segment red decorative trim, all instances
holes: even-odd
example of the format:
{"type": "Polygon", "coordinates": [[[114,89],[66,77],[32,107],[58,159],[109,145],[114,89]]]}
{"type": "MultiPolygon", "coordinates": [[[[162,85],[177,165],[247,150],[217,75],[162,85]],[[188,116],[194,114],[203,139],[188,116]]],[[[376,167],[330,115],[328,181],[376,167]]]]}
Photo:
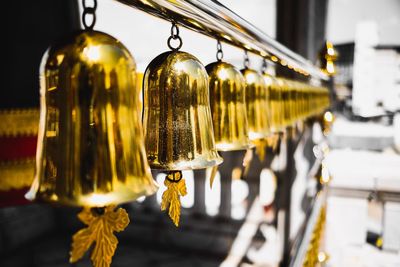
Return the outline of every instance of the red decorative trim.
{"type": "Polygon", "coordinates": [[[20,137],[0,137],[0,161],[8,161],[19,160],[29,158],[34,158],[36,153],[37,136],[22,136],[20,137]]]}

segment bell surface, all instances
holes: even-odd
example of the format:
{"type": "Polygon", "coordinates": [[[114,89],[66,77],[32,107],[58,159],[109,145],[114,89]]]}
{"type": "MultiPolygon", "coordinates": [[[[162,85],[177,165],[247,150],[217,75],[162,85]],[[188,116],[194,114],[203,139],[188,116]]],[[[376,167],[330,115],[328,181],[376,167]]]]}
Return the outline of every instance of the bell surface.
{"type": "Polygon", "coordinates": [[[41,110],[37,149],[35,180],[26,198],[69,205],[96,207],[132,201],[142,196],[152,194],[158,189],[152,177],[145,153],[144,142],[139,110],[139,93],[136,88],[136,68],[134,60],[127,49],[116,39],[104,33],[95,31],[80,31],[49,48],[42,59],[40,75],[41,87],[41,110]]]}
{"type": "Polygon", "coordinates": [[[245,100],[245,81],[243,76],[240,71],[236,69],[233,65],[220,61],[207,65],[206,69],[209,76],[210,102],[214,133],[217,150],[222,151],[245,150],[251,147],[250,140],[248,136],[248,127],[245,100]]]}
{"type": "Polygon", "coordinates": [[[143,121],[145,136],[145,145],[148,159],[151,168],[165,170],[182,170],[206,168],[220,164],[222,160],[217,151],[215,145],[208,90],[208,77],[205,69],[198,59],[187,53],[179,51],[169,51],[158,56],[150,63],[145,72],[143,85],[144,97],[144,112],[143,121]]]}
{"type": "Polygon", "coordinates": [[[268,105],[268,92],[263,77],[257,71],[250,69],[246,68],[241,70],[246,82],[245,92],[245,96],[247,115],[249,130],[249,137],[252,142],[263,139],[267,138],[270,134],[270,127],[268,119],[268,105]]]}
{"type": "Polygon", "coordinates": [[[264,80],[266,84],[269,89],[269,109],[270,129],[272,133],[277,133],[284,131],[282,122],[283,120],[282,97],[280,85],[278,79],[270,75],[265,73],[263,74],[264,80]]]}

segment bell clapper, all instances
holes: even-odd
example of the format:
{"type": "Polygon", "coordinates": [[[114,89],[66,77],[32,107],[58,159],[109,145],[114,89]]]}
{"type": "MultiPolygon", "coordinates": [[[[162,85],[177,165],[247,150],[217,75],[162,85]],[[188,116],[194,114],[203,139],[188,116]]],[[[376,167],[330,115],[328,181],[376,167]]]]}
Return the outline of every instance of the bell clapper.
{"type": "Polygon", "coordinates": [[[247,149],[243,159],[243,163],[242,164],[244,168],[243,175],[243,176],[247,176],[251,164],[250,164],[253,158],[253,150],[254,149],[251,148],[247,149]]]}
{"type": "Polygon", "coordinates": [[[218,165],[216,165],[211,168],[210,181],[210,188],[212,188],[214,180],[215,180],[216,175],[218,171],[218,165]]]}
{"type": "Polygon", "coordinates": [[[118,241],[113,233],[123,231],[128,225],[130,221],[129,216],[125,209],[117,207],[114,205],[103,207],[84,207],[82,211],[78,214],[78,219],[88,226],[75,233],[72,238],[72,244],[70,254],[70,263],[74,263],[81,259],[88,250],[95,244],[90,257],[94,267],[109,267],[111,264],[113,256],[117,247],[118,241]]]}
{"type": "Polygon", "coordinates": [[[268,147],[270,147],[273,151],[274,152],[278,151],[277,150],[277,149],[279,142],[280,137],[279,133],[273,133],[272,135],[267,138],[268,147]]]}
{"type": "Polygon", "coordinates": [[[163,211],[168,209],[168,214],[177,228],[179,225],[181,210],[181,206],[180,197],[187,195],[187,190],[185,181],[182,176],[182,171],[172,171],[168,172],[164,182],[164,185],[168,188],[163,192],[161,206],[161,210],[163,211]]]}
{"type": "Polygon", "coordinates": [[[256,145],[256,153],[260,161],[263,162],[265,158],[266,154],[266,150],[265,152],[266,146],[268,141],[266,140],[259,140],[256,145]]]}

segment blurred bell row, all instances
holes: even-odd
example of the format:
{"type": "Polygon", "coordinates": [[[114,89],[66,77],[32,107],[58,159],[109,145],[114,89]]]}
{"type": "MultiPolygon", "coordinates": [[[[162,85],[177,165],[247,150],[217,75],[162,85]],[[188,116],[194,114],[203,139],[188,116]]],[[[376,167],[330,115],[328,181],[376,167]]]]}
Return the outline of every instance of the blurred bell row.
{"type": "Polygon", "coordinates": [[[321,113],[330,106],[328,88],[278,77],[246,67],[241,70],[221,59],[205,66],[194,56],[175,48],[159,55],[148,65],[143,77],[137,73],[134,57],[121,42],[108,34],[90,29],[85,29],[56,42],[48,49],[43,57],[40,71],[41,101],[35,172],[32,186],[26,197],[31,200],[36,200],[74,206],[98,207],[132,201],[140,197],[155,193],[158,187],[151,174],[151,168],[166,172],[210,168],[221,164],[223,160],[218,151],[246,150],[275,133],[285,131],[286,127],[321,113]]]}

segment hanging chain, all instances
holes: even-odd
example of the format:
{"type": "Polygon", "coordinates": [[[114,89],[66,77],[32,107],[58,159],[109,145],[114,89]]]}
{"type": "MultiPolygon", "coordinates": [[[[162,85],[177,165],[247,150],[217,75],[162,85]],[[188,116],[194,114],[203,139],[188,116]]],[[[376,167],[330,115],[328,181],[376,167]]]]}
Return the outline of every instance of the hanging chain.
{"type": "Polygon", "coordinates": [[[219,62],[220,61],[223,59],[223,55],[222,46],[220,40],[217,40],[217,49],[216,58],[219,62]]]}
{"type": "Polygon", "coordinates": [[[268,68],[267,62],[264,58],[263,60],[261,70],[263,74],[267,73],[267,66],[268,68]]]}
{"type": "Polygon", "coordinates": [[[179,35],[179,29],[176,23],[174,21],[172,24],[171,31],[171,35],[168,39],[167,43],[169,48],[174,51],[175,51],[179,50],[182,46],[183,43],[181,38],[179,35]],[[173,47],[172,44],[172,40],[178,40],[179,42],[177,47],[173,47]]]}
{"type": "Polygon", "coordinates": [[[87,0],[82,0],[83,11],[82,18],[82,22],[86,30],[92,30],[96,22],[96,16],[95,12],[97,8],[97,0],[92,0],[92,6],[88,6],[87,4],[87,0]],[[88,22],[88,18],[91,17],[91,21],[88,22]]]}
{"type": "Polygon", "coordinates": [[[244,55],[244,66],[245,68],[249,68],[250,64],[250,62],[247,50],[243,51],[245,52],[244,55]]]}

